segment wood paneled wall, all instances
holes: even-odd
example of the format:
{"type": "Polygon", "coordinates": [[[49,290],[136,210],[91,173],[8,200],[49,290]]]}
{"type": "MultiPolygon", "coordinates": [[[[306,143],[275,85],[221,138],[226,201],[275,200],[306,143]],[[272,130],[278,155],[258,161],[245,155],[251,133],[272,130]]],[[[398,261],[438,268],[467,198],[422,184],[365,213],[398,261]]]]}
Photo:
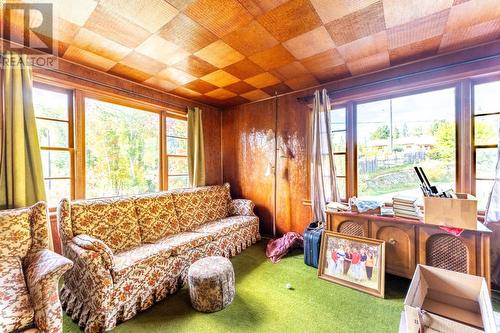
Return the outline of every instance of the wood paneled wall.
{"type": "Polygon", "coordinates": [[[275,129],[274,125],[275,119],[275,112],[274,101],[269,100],[257,104],[234,107],[223,112],[223,125],[222,129],[224,181],[230,183],[233,198],[246,198],[252,200],[256,206],[255,212],[261,218],[261,232],[268,235],[272,234],[274,177],[271,168],[275,164],[274,141],[275,129]],[[266,169],[271,172],[266,175],[266,169]]]}
{"type": "Polygon", "coordinates": [[[307,148],[307,136],[309,108],[306,104],[296,102],[296,98],[292,96],[286,96],[278,99],[278,109],[274,99],[252,104],[248,104],[227,109],[223,113],[223,159],[224,181],[230,183],[233,197],[239,197],[253,200],[256,205],[256,212],[261,220],[261,232],[266,235],[273,235],[274,193],[276,188],[276,233],[281,234],[288,231],[296,231],[302,233],[305,227],[310,221],[310,210],[302,204],[302,200],[308,197],[307,148]],[[276,109],[279,115],[276,119],[276,109]],[[275,155],[276,143],[278,148],[275,155]]]}
{"type": "MultiPolygon", "coordinates": [[[[312,215],[309,207],[302,202],[309,199],[308,158],[308,121],[310,110],[309,101],[298,101],[297,97],[311,95],[314,90],[309,89],[262,101],[225,109],[222,118],[222,131],[223,179],[231,184],[233,196],[251,199],[257,204],[256,214],[261,218],[262,234],[272,235],[273,229],[274,192],[276,188],[276,230],[278,235],[291,231],[302,232],[311,221],[312,215]],[[274,142],[265,144],[265,137],[268,130],[277,131],[277,144],[283,143],[287,153],[274,160],[274,142]],[[265,168],[269,162],[276,166],[276,184],[274,187],[274,175],[265,176],[265,168]],[[276,102],[278,116],[276,120],[276,109],[276,102]]],[[[319,89],[325,88],[329,91],[343,89],[332,98],[333,102],[350,100],[385,95],[403,90],[440,84],[471,76],[479,76],[500,70],[500,58],[493,56],[500,55],[500,40],[479,47],[431,58],[367,75],[340,80],[317,87],[319,89]],[[372,84],[359,88],[360,84],[372,84]]]]}
{"type": "Polygon", "coordinates": [[[276,232],[280,235],[288,231],[293,231],[302,233],[307,225],[311,222],[312,215],[309,207],[302,204],[303,200],[309,198],[308,145],[309,121],[310,109],[305,103],[298,103],[294,95],[282,96],[277,101],[278,111],[277,126],[278,157],[276,175],[277,202],[276,213],[276,232]]]}
{"type": "Polygon", "coordinates": [[[222,112],[213,108],[203,108],[202,119],[204,135],[205,162],[206,180],[206,185],[222,184],[222,170],[221,147],[221,124],[222,112]]]}

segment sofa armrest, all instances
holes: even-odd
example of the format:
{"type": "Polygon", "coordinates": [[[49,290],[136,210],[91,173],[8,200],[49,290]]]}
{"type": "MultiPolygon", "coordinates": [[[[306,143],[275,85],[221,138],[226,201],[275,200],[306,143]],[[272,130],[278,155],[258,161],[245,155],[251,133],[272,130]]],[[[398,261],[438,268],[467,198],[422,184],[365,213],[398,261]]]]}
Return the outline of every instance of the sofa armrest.
{"type": "Polygon", "coordinates": [[[69,241],[73,238],[70,203],[68,199],[62,199],[59,204],[57,208],[57,223],[59,230],[59,235],[61,239],[62,243],[69,241]]]}
{"type": "Polygon", "coordinates": [[[90,251],[98,253],[102,259],[106,269],[110,269],[114,266],[113,255],[112,250],[102,241],[91,236],[82,234],[73,237],[72,242],[81,248],[90,251]]]}
{"type": "Polygon", "coordinates": [[[107,311],[111,305],[111,299],[113,288],[113,280],[109,266],[100,252],[84,249],[72,241],[63,244],[65,256],[74,262],[73,268],[64,275],[64,280],[65,288],[69,289],[74,296],[83,304],[98,312],[107,311]]]}
{"type": "Polygon", "coordinates": [[[253,210],[255,206],[253,202],[251,200],[243,199],[234,199],[230,201],[229,214],[231,216],[255,216],[255,214],[253,210]]]}
{"type": "Polygon", "coordinates": [[[58,293],[58,283],[61,276],[74,265],[70,260],[55,253],[49,250],[45,249],[30,254],[24,258],[24,268],[27,285],[35,315],[35,322],[38,329],[43,332],[62,332],[62,311],[58,293]]]}

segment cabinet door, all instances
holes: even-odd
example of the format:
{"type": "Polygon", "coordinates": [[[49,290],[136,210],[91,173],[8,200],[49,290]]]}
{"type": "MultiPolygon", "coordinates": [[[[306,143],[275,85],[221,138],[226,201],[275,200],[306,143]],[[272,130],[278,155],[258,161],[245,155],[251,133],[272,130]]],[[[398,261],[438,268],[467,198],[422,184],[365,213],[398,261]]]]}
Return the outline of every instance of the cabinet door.
{"type": "Polygon", "coordinates": [[[333,222],[333,226],[332,231],[333,231],[347,235],[353,236],[364,237],[368,237],[369,233],[368,220],[363,218],[351,217],[339,215],[334,215],[333,222]]]}
{"type": "Polygon", "coordinates": [[[386,272],[396,275],[408,278],[412,278],[416,266],[415,251],[416,242],[415,239],[415,226],[398,223],[376,221],[372,221],[372,232],[371,237],[385,241],[385,246],[386,252],[385,254],[386,272]]]}
{"type": "Polygon", "coordinates": [[[475,275],[476,273],[476,238],[474,232],[466,230],[458,237],[449,234],[437,227],[421,226],[419,234],[420,241],[419,248],[419,263],[432,266],[455,271],[475,275]]]}

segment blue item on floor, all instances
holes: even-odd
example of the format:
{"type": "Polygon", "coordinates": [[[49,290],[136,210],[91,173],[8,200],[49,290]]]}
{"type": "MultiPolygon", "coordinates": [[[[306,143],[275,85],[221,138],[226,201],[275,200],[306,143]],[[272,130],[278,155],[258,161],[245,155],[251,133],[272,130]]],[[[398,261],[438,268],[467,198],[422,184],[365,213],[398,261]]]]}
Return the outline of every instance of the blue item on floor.
{"type": "Polygon", "coordinates": [[[318,268],[320,250],[321,238],[324,230],[324,226],[319,226],[317,222],[312,222],[309,226],[304,232],[304,261],[306,265],[318,268]]]}

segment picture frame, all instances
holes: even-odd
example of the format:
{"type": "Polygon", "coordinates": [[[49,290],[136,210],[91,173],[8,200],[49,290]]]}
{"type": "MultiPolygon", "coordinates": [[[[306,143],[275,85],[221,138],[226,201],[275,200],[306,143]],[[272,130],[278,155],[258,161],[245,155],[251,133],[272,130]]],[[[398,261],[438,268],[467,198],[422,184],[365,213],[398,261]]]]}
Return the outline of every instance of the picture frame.
{"type": "Polygon", "coordinates": [[[385,286],[385,241],[363,237],[352,236],[329,231],[325,231],[322,236],[319,262],[318,273],[319,278],[345,286],[379,297],[384,298],[385,286]]]}

